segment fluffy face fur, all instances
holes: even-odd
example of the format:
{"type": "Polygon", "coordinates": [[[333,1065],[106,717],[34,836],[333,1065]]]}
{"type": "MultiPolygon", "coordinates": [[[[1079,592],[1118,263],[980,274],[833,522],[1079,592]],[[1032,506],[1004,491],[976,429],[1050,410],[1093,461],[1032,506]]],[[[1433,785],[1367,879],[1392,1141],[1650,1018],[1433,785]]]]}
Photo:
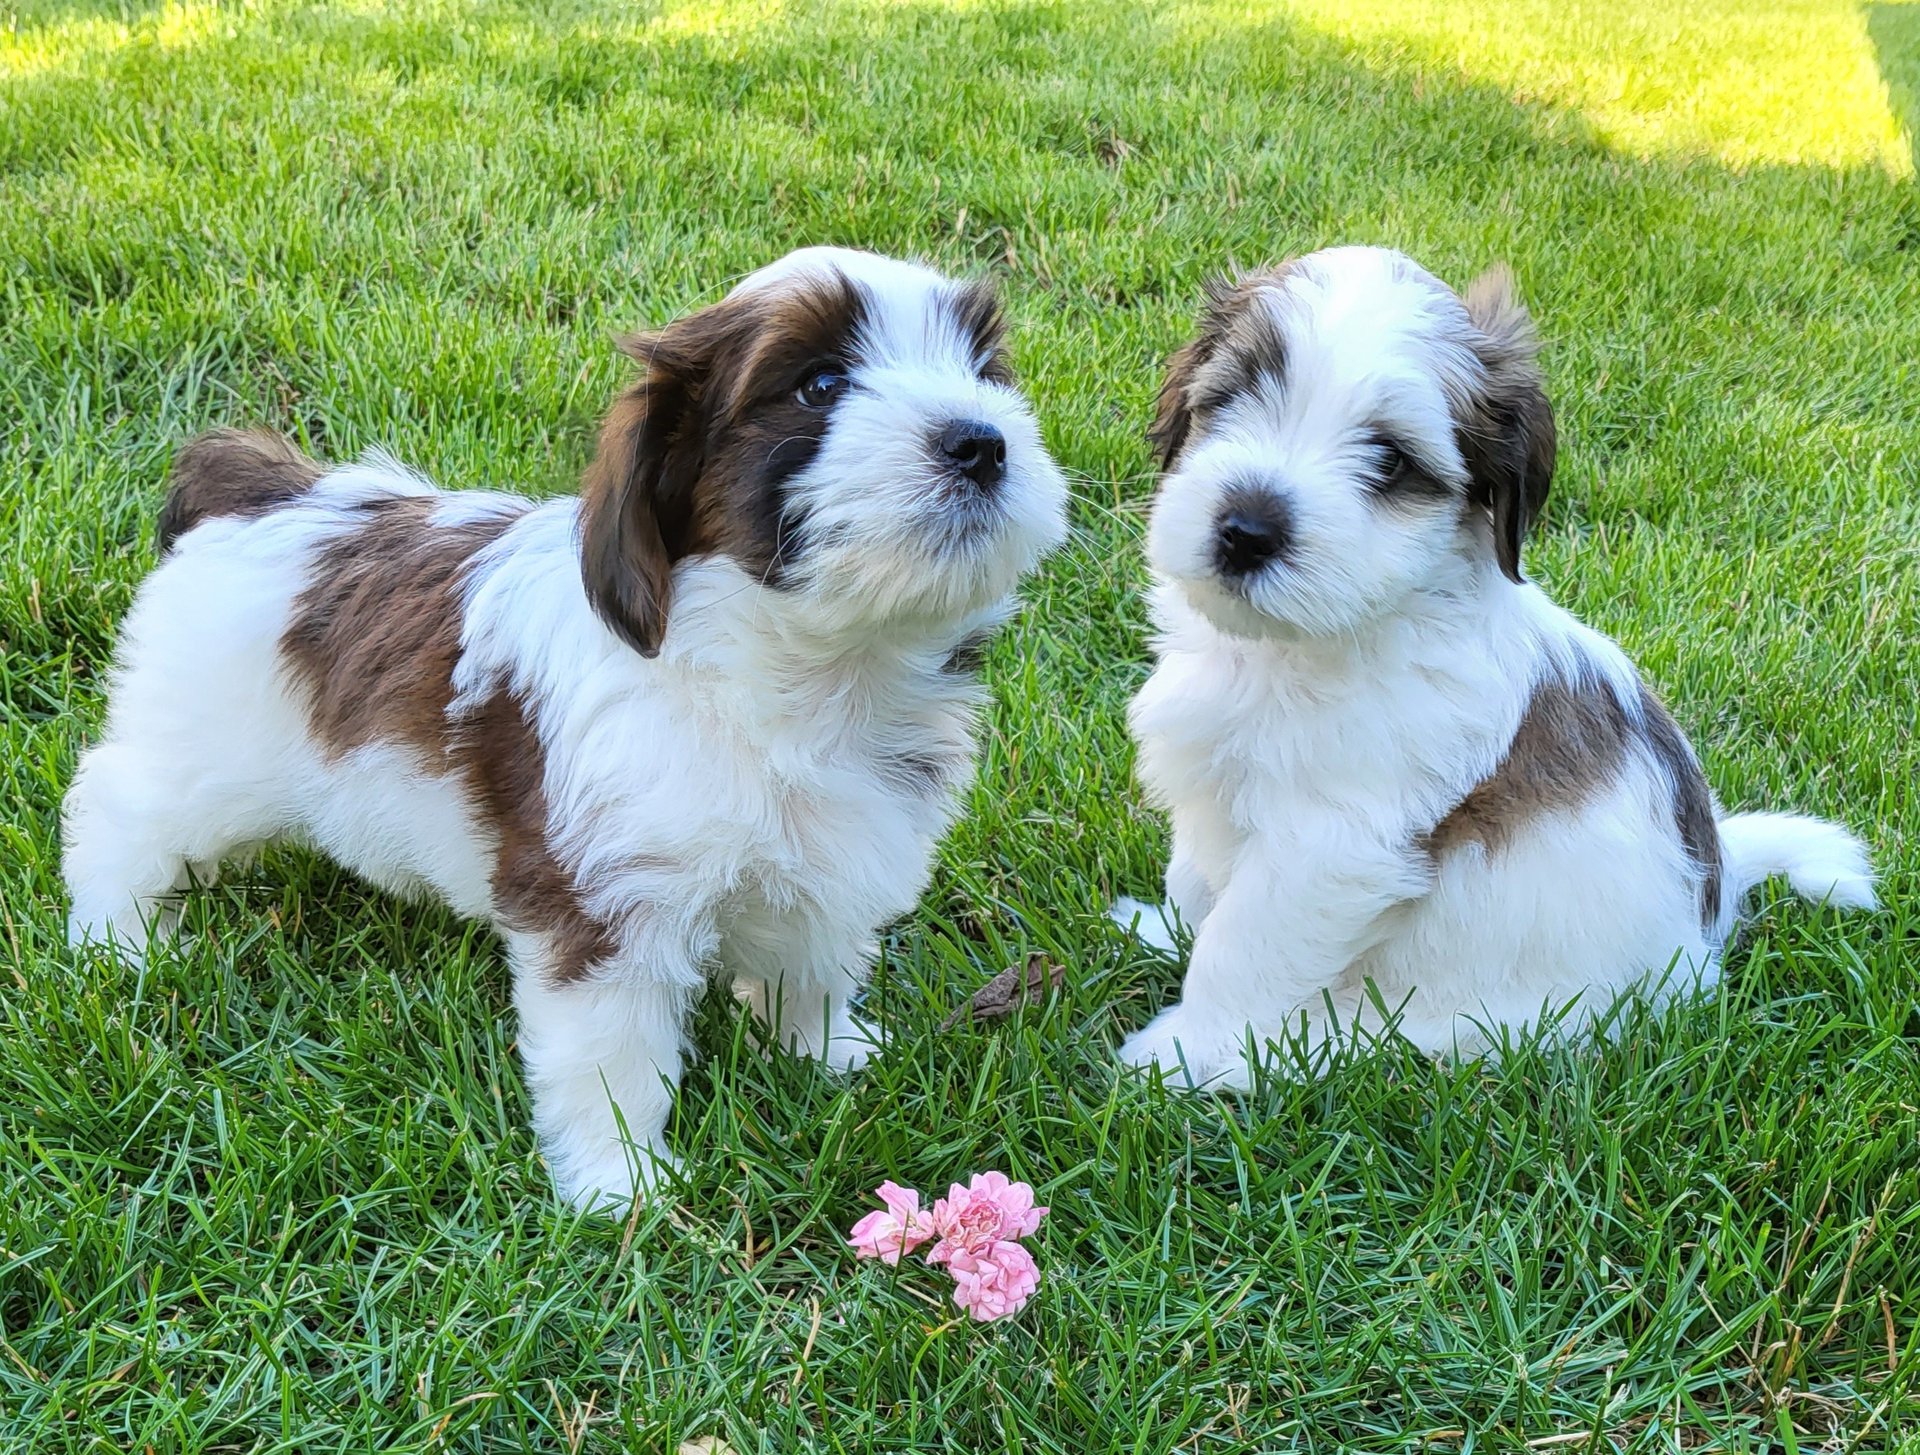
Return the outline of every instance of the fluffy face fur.
{"type": "Polygon", "coordinates": [[[1490,273],[1462,300],[1407,259],[1380,249],[1337,249],[1215,289],[1200,335],[1171,359],[1153,432],[1165,471],[1148,544],[1153,565],[1221,627],[1250,635],[1333,635],[1390,613],[1455,563],[1491,553],[1517,583],[1521,540],[1547,494],[1555,459],[1554,419],[1534,369],[1530,328],[1504,273],[1490,273]]]}
{"type": "Polygon", "coordinates": [[[64,810],[71,936],[139,948],[190,877],[273,839],[311,843],[384,888],[433,895],[498,927],[508,946],[537,1131],[560,1193],[580,1205],[624,1206],[659,1160],[690,1000],[711,976],[735,983],[789,1045],[850,1069],[874,1044],[847,1008],[870,966],[876,929],[914,906],[971,766],[978,690],[964,664],[1006,612],[1015,581],[1063,536],[1064,484],[1010,378],[991,292],[900,261],[810,248],[752,276],[720,303],[627,345],[642,374],[611,410],[581,496],[536,504],[508,494],[439,491],[382,455],[329,472],[272,435],[219,432],[183,449],[160,528],[165,559],[142,586],[122,633],[103,740],[84,754],[64,810]]]}
{"type": "Polygon", "coordinates": [[[1044,451],[1030,409],[1012,385],[997,305],[987,284],[950,284],[909,263],[807,248],[751,276],[720,304],[622,346],[641,365],[642,377],[611,411],[583,493],[582,557],[588,596],[610,625],[646,656],[661,649],[678,563],[691,556],[724,554],[747,576],[780,592],[783,612],[797,627],[832,635],[888,624],[942,624],[1005,597],[1030,557],[1006,547],[1011,540],[1058,541],[1063,486],[1044,451]]]}
{"type": "Polygon", "coordinates": [[[1672,989],[1711,977],[1744,893],[1771,872],[1838,904],[1871,905],[1871,878],[1862,846],[1834,825],[1778,815],[1721,816],[1686,739],[1616,646],[1556,607],[1521,575],[1521,540],[1549,494],[1556,440],[1529,323],[1503,270],[1485,276],[1461,299],[1401,254],[1343,247],[1215,289],[1198,337],[1172,357],[1153,434],[1165,468],[1149,531],[1159,663],[1131,708],[1142,782],[1173,821],[1165,908],[1122,902],[1115,915],[1171,945],[1176,922],[1194,934],[1182,1000],[1125,1043],[1123,1060],[1181,1070],[1194,1083],[1245,1084],[1248,1046],[1303,1031],[1310,1053],[1386,1020],[1430,1052],[1479,1048],[1500,1025],[1523,1026],[1571,1004],[1588,1017],[1651,976],[1672,989]]]}

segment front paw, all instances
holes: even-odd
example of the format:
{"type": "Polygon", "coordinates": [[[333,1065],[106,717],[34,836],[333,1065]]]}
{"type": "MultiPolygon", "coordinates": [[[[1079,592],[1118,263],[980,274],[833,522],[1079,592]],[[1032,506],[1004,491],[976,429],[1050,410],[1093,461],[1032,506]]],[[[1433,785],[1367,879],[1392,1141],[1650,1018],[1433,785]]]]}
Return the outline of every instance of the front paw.
{"type": "Polygon", "coordinates": [[[616,1218],[626,1217],[637,1203],[661,1195],[679,1164],[662,1142],[619,1144],[611,1152],[590,1156],[560,1154],[549,1160],[556,1192],[562,1201],[577,1209],[616,1218]]]}
{"type": "Polygon", "coordinates": [[[1124,1065],[1142,1068],[1157,1066],[1168,1085],[1179,1089],[1244,1090],[1250,1081],[1245,1049],[1247,1026],[1209,1015],[1197,1014],[1183,1003],[1169,1008],[1123,1042],[1118,1055],[1124,1065]]]}
{"type": "Polygon", "coordinates": [[[1124,931],[1136,937],[1146,947],[1176,958],[1180,952],[1174,925],[1174,915],[1168,907],[1124,896],[1117,899],[1108,911],[1108,918],[1124,931]]]}
{"type": "Polygon", "coordinates": [[[836,1009],[827,1024],[809,1031],[796,1027],[788,1029],[785,1038],[786,1047],[795,1054],[817,1060],[834,1073],[847,1074],[861,1070],[884,1047],[885,1034],[877,1025],[836,1009]]]}
{"type": "Polygon", "coordinates": [[[819,1058],[832,1072],[848,1074],[859,1071],[885,1046],[885,1033],[876,1024],[850,1016],[837,1019],[824,1051],[819,1058]]]}

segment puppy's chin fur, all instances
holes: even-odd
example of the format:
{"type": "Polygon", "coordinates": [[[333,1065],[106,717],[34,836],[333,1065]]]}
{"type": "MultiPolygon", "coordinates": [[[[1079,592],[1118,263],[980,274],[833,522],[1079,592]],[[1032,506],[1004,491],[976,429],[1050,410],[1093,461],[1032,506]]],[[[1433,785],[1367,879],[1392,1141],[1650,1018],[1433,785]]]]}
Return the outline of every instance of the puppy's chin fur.
{"type": "Polygon", "coordinates": [[[501,930],[513,965],[519,1037],[542,1147],[561,1195],[581,1205],[623,1207],[657,1172],[690,1000],[710,976],[737,982],[783,1043],[851,1069],[876,1043],[850,1013],[882,926],[913,908],[972,766],[978,689],[969,666],[1021,573],[1063,536],[1064,485],[1010,376],[991,293],[901,262],[835,250],[808,250],[761,272],[720,303],[628,344],[642,375],[611,409],[579,500],[439,491],[383,455],[328,472],[274,436],[219,432],[182,450],[161,526],[165,559],[140,590],[122,631],[105,738],[84,755],[64,807],[72,938],[138,946],[188,882],[255,846],[285,837],[316,846],[379,886],[438,897],[501,930]]]}
{"type": "Polygon", "coordinates": [[[1173,821],[1163,920],[1194,934],[1182,999],[1125,1043],[1122,1058],[1197,1085],[1245,1085],[1248,1047],[1291,1040],[1310,1066],[1336,1047],[1392,1028],[1434,1054],[1483,1048],[1506,1028],[1588,1023],[1628,989],[1673,993],[1711,979],[1746,892],[1774,872],[1811,897],[1870,907],[1873,880],[1862,845],[1836,826],[1786,815],[1721,815],[1686,739],[1619,650],[1521,579],[1518,536],[1545,501],[1553,462],[1551,413],[1532,363],[1531,329],[1503,274],[1456,298],[1404,257],[1371,249],[1336,249],[1216,290],[1198,338],[1174,355],[1154,432],[1165,470],[1150,532],[1158,664],[1130,709],[1142,784],[1173,821]]]}

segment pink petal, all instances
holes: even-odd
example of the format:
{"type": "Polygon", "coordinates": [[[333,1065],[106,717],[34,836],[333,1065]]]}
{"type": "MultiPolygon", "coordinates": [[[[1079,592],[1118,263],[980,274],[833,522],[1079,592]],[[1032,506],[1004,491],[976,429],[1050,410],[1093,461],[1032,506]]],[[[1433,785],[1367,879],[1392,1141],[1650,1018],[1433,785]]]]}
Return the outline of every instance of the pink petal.
{"type": "Polygon", "coordinates": [[[880,1258],[897,1263],[899,1256],[899,1223],[888,1212],[876,1210],[865,1215],[849,1229],[848,1242],[858,1258],[880,1258]]]}
{"type": "Polygon", "coordinates": [[[971,1180],[970,1190],[977,1195],[982,1194],[997,1201],[1009,1186],[1009,1179],[1002,1173],[994,1171],[975,1175],[971,1180]]]}
{"type": "Polygon", "coordinates": [[[1010,1311],[1015,1311],[1027,1301],[1037,1289],[1038,1283],[1037,1263],[1025,1248],[1014,1242],[1001,1242],[993,1249],[993,1260],[999,1270],[999,1285],[1012,1306],[1010,1311]]]}
{"type": "Polygon", "coordinates": [[[882,1183],[874,1194],[901,1223],[907,1224],[920,1214],[920,1195],[916,1190],[903,1187],[889,1180],[882,1183]]]}
{"type": "Polygon", "coordinates": [[[925,1213],[919,1213],[911,1223],[901,1230],[900,1243],[903,1252],[911,1252],[934,1236],[930,1221],[925,1213]]]}
{"type": "Polygon", "coordinates": [[[950,1268],[956,1283],[954,1302],[977,1321],[992,1321],[1012,1316],[1030,1300],[1038,1285],[1037,1267],[1030,1254],[1016,1243],[1004,1241],[993,1244],[983,1253],[959,1249],[950,1254],[950,1268]]]}
{"type": "Polygon", "coordinates": [[[875,1192],[886,1205],[885,1209],[868,1212],[849,1231],[849,1245],[860,1258],[878,1258],[890,1265],[897,1265],[904,1254],[912,1251],[934,1234],[931,1216],[919,1207],[919,1193],[887,1180],[875,1192]]]}
{"type": "Polygon", "coordinates": [[[1016,1236],[1024,1237],[1029,1236],[1036,1231],[1042,1219],[1050,1213],[1050,1207],[1030,1207],[1022,1216],[1016,1236]]]}

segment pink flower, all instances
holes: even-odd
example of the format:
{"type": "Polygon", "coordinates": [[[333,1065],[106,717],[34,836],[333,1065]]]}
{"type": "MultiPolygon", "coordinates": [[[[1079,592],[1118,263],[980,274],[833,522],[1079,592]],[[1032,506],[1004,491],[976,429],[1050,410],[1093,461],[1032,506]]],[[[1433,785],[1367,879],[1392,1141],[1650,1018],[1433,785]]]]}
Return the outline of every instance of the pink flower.
{"type": "Polygon", "coordinates": [[[1003,1173],[989,1172],[974,1176],[968,1188],[953,1183],[946,1198],[935,1200],[931,1215],[932,1228],[941,1240],[926,1258],[929,1263],[949,1262],[956,1252],[980,1253],[997,1244],[1031,1235],[1050,1209],[1035,1206],[1032,1187],[1024,1182],[1011,1182],[1003,1173]]]}
{"type": "Polygon", "coordinates": [[[985,1322],[1012,1317],[1033,1297],[1039,1282],[1034,1257],[1016,1240],[1033,1234],[1050,1209],[1035,1206],[1032,1187],[995,1171],[974,1176],[966,1187],[956,1184],[928,1210],[921,1209],[919,1192],[886,1181],[875,1191],[885,1208],[867,1214],[850,1230],[849,1245],[859,1258],[878,1258],[892,1266],[929,1239],[939,1239],[926,1255],[928,1264],[944,1264],[955,1281],[954,1303],[976,1321],[985,1322]]]}
{"type": "Polygon", "coordinates": [[[886,1207],[866,1214],[849,1230],[849,1243],[858,1258],[877,1258],[890,1265],[897,1265],[903,1256],[935,1235],[931,1213],[920,1208],[920,1193],[886,1180],[875,1192],[886,1207]]]}
{"type": "Polygon", "coordinates": [[[980,1252],[956,1247],[947,1256],[948,1268],[955,1280],[954,1303],[977,1321],[991,1321],[1014,1316],[1029,1300],[1038,1286],[1037,1264],[1025,1248],[1014,1241],[995,1241],[980,1252]]]}

